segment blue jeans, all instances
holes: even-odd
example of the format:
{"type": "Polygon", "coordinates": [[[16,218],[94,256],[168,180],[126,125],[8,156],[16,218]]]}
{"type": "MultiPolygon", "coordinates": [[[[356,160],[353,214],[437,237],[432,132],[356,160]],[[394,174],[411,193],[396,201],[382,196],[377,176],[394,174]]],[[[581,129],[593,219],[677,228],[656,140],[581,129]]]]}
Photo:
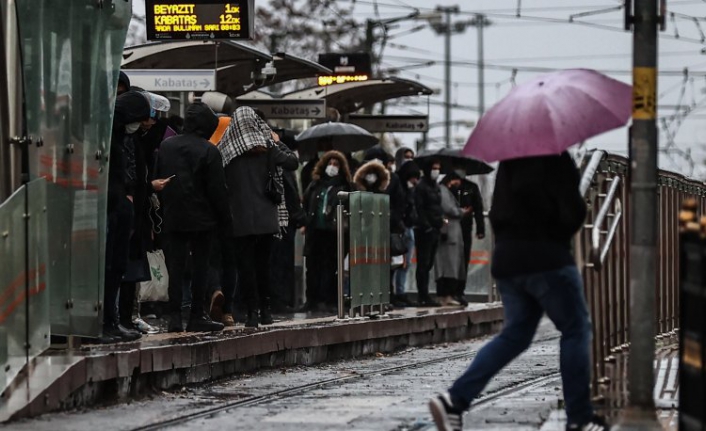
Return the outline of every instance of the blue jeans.
{"type": "Polygon", "coordinates": [[[405,256],[407,267],[397,269],[394,274],[395,294],[402,295],[405,293],[405,289],[408,271],[412,263],[412,259],[414,256],[414,245],[415,247],[414,231],[411,227],[405,230],[404,240],[408,250],[405,256]]]}
{"type": "Polygon", "coordinates": [[[555,270],[506,279],[497,280],[504,308],[505,321],[503,331],[480,350],[468,369],[449,389],[455,407],[465,410],[469,408],[472,402],[481,392],[492,377],[530,346],[540,320],[545,312],[561,333],[560,367],[568,422],[580,424],[588,422],[594,413],[590,400],[590,369],[589,346],[591,335],[591,326],[583,291],[581,276],[574,265],[555,270]]]}

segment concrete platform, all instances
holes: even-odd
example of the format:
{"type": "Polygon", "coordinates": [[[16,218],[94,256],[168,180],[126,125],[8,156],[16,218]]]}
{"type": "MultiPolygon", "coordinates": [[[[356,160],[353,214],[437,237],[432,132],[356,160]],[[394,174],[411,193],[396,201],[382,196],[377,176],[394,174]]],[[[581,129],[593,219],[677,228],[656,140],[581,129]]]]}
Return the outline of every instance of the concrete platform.
{"type": "Polygon", "coordinates": [[[50,350],[35,361],[28,380],[25,372],[0,396],[0,422],[18,418],[35,416],[48,412],[126,400],[180,385],[194,384],[261,369],[283,366],[310,365],[328,361],[394,351],[406,347],[466,339],[498,332],[504,319],[501,303],[471,304],[468,308],[411,308],[393,312],[382,318],[363,318],[339,320],[333,317],[308,318],[300,314],[256,330],[247,330],[241,326],[218,333],[178,334],[161,334],[145,337],[137,342],[108,345],[87,345],[75,350],[50,350]]]}

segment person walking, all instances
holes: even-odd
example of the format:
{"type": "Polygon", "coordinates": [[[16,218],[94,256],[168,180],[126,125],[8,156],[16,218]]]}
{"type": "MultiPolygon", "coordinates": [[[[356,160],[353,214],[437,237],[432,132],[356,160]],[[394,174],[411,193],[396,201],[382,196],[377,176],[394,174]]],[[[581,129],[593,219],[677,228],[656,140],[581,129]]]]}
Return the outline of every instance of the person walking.
{"type": "Polygon", "coordinates": [[[415,192],[415,204],[417,215],[417,224],[414,231],[417,254],[416,278],[418,295],[418,302],[420,306],[441,306],[438,302],[432,299],[429,293],[429,277],[434,261],[440,237],[440,232],[444,224],[443,210],[441,206],[441,191],[437,181],[440,175],[441,163],[437,160],[431,160],[423,168],[424,175],[417,185],[415,192]]]}
{"type": "Polygon", "coordinates": [[[281,230],[287,228],[289,221],[284,194],[283,169],[296,170],[299,164],[297,156],[283,144],[262,118],[250,107],[244,106],[237,109],[218,147],[222,155],[228,187],[228,200],[233,210],[233,237],[238,277],[238,283],[247,304],[247,314],[246,327],[256,327],[273,323],[270,306],[270,254],[275,237],[281,237],[281,230]]]}
{"type": "Polygon", "coordinates": [[[223,329],[223,324],[210,320],[205,308],[211,246],[215,234],[221,235],[231,226],[232,218],[228,203],[224,172],[220,153],[208,140],[218,125],[217,117],[209,107],[201,103],[194,103],[187,108],[182,135],[169,138],[162,143],[159,152],[156,176],[163,179],[161,195],[164,212],[163,231],[166,238],[165,258],[169,275],[169,332],[183,332],[181,313],[183,287],[187,257],[192,257],[191,289],[192,296],[191,311],[186,330],[191,332],[218,331],[223,329]]]}
{"type": "Polygon", "coordinates": [[[434,267],[437,292],[437,296],[441,304],[445,306],[457,306],[462,304],[454,299],[460,280],[465,278],[463,273],[465,269],[463,262],[464,258],[463,249],[463,238],[461,221],[464,215],[470,212],[470,208],[462,209],[454,196],[461,184],[462,180],[457,174],[451,173],[445,176],[440,187],[441,193],[441,205],[444,217],[444,226],[442,227],[439,245],[436,253],[434,267]]]}
{"type": "Polygon", "coordinates": [[[598,431],[607,429],[603,420],[595,415],[590,401],[590,377],[591,371],[589,347],[591,335],[591,325],[583,290],[581,276],[571,253],[571,240],[583,224],[586,214],[586,204],[579,192],[580,174],[569,154],[564,151],[561,155],[523,158],[501,162],[498,169],[490,219],[495,237],[495,245],[491,271],[496,279],[504,308],[505,322],[502,332],[481,349],[463,375],[455,381],[449,390],[432,398],[428,406],[440,431],[462,431],[462,416],[494,375],[530,346],[541,318],[545,312],[561,333],[560,360],[563,389],[567,418],[566,430],[598,431]]]}
{"type": "Polygon", "coordinates": [[[312,181],[304,195],[304,208],[307,214],[307,225],[305,229],[305,239],[304,254],[306,258],[306,302],[301,311],[327,311],[337,306],[337,258],[336,254],[337,244],[335,209],[340,201],[338,197],[338,192],[350,192],[352,188],[350,171],[345,155],[337,151],[329,151],[320,158],[312,172],[312,181]]]}

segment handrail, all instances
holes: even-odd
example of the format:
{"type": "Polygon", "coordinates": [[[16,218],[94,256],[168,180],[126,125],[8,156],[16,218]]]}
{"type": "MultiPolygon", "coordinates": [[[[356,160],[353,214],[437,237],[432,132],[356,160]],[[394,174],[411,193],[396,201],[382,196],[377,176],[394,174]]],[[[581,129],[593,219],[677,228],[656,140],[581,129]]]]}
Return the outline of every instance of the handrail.
{"type": "Polygon", "coordinates": [[[591,158],[588,163],[584,171],[581,179],[579,188],[581,196],[585,197],[592,183],[596,173],[599,167],[601,162],[605,156],[607,152],[601,150],[597,150],[592,153],[591,158]]]}
{"type": "Polygon", "coordinates": [[[601,250],[601,226],[606,218],[609,217],[609,212],[620,186],[621,178],[617,176],[607,180],[612,182],[609,190],[594,222],[592,228],[591,261],[596,269],[600,269],[609,250],[622,217],[622,205],[619,199],[616,202],[616,212],[612,214],[613,220],[611,225],[603,248],[601,250]]]}

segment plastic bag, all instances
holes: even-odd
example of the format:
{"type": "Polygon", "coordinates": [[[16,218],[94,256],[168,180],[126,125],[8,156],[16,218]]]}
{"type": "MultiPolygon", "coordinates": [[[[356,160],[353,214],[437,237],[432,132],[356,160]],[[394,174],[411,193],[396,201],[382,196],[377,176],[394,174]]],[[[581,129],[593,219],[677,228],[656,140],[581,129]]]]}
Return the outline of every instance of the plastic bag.
{"type": "Polygon", "coordinates": [[[162,250],[155,250],[157,251],[147,253],[151,276],[151,280],[139,283],[137,297],[139,302],[167,302],[169,299],[168,289],[169,285],[169,277],[165,260],[164,254],[162,250]]]}

